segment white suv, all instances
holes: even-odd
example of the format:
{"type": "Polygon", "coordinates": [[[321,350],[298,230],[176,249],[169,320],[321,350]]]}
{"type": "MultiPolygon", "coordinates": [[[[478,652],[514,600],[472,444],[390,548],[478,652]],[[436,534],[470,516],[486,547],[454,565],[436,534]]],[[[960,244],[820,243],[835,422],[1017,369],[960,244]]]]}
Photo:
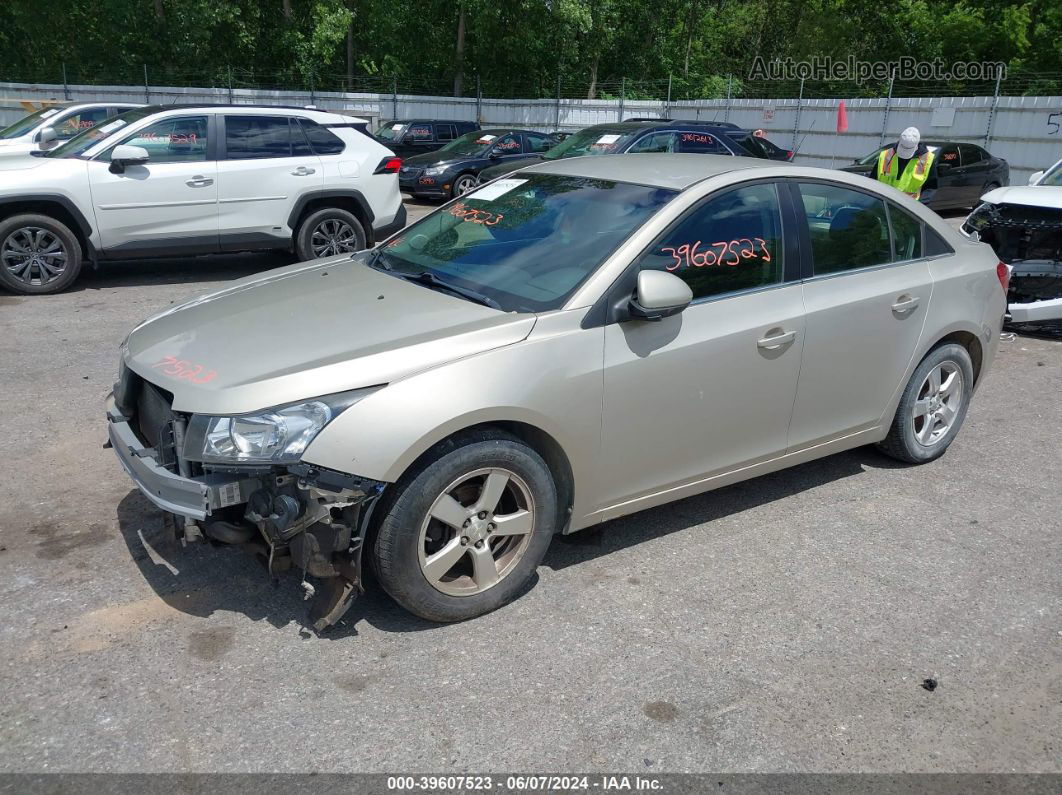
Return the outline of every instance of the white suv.
{"type": "Polygon", "coordinates": [[[78,103],[67,102],[52,104],[28,115],[0,131],[0,157],[27,155],[36,151],[48,151],[55,148],[86,130],[94,127],[106,119],[140,105],[129,103],[104,102],[98,103],[78,103]]]}
{"type": "Polygon", "coordinates": [[[144,107],[127,112],[43,155],[0,161],[0,285],[19,293],[50,293],[64,289],[75,280],[83,262],[266,249],[292,249],[304,260],[362,249],[405,225],[397,174],[402,161],[364,132],[364,120],[327,112],[292,107],[189,105],[144,107]]]}

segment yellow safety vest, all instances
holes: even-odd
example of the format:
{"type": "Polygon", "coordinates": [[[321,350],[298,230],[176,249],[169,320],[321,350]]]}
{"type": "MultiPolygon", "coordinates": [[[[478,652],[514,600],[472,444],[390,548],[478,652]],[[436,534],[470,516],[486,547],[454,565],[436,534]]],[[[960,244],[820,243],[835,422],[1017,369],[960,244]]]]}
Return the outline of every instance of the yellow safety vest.
{"type": "Polygon", "coordinates": [[[902,174],[898,174],[898,160],[894,146],[879,153],[877,169],[877,180],[894,187],[917,200],[920,196],[923,186],[927,179],[934,157],[934,152],[928,150],[920,156],[909,160],[902,174]]]}

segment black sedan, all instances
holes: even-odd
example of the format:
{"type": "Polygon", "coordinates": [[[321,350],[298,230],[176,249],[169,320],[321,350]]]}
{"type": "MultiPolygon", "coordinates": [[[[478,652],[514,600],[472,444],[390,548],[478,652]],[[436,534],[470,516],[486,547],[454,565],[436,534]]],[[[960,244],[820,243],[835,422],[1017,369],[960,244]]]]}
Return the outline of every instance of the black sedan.
{"type": "MultiPolygon", "coordinates": [[[[919,200],[934,210],[953,209],[968,209],[976,206],[981,196],[989,191],[1009,184],[1009,166],[1007,161],[992,155],[979,146],[973,144],[935,141],[923,141],[936,154],[928,178],[919,200]]],[[[871,179],[875,178],[879,154],[883,149],[879,149],[874,152],[856,160],[853,164],[840,170],[862,174],[871,179]]]]}
{"type": "MultiPolygon", "coordinates": [[[[765,138],[757,137],[751,132],[726,123],[666,119],[630,121],[597,125],[583,129],[542,154],[528,156],[485,169],[480,174],[480,182],[484,183],[517,169],[540,161],[603,154],[672,152],[723,155],[775,159],[765,145],[771,145],[765,138]]],[[[777,150],[784,153],[781,160],[792,156],[784,150],[777,150]]]]}
{"type": "Polygon", "coordinates": [[[414,156],[404,160],[399,173],[400,189],[417,197],[447,199],[466,193],[475,187],[480,172],[490,166],[506,163],[546,151],[555,144],[549,135],[532,131],[507,128],[496,128],[476,131],[462,136],[433,152],[414,156]]]}

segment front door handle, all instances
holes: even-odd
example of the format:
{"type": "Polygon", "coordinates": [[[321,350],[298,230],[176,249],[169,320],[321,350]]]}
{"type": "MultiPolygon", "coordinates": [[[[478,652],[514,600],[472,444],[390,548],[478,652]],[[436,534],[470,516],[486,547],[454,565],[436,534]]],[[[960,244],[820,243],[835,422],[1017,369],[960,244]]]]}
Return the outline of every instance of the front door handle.
{"type": "Polygon", "coordinates": [[[304,166],[300,166],[290,173],[295,176],[307,176],[311,175],[315,173],[315,169],[308,167],[304,166]]]}
{"type": "Polygon", "coordinates": [[[185,183],[190,187],[204,187],[212,185],[214,181],[212,178],[206,178],[200,175],[195,175],[185,183]]]}
{"type": "Polygon", "coordinates": [[[919,298],[905,294],[898,297],[895,303],[891,305],[893,312],[900,314],[904,314],[913,311],[919,304],[919,298]]]}
{"type": "Polygon", "coordinates": [[[776,350],[784,346],[792,343],[796,337],[796,331],[783,332],[780,328],[770,330],[767,336],[757,341],[757,346],[762,349],[771,350],[776,350]]]}

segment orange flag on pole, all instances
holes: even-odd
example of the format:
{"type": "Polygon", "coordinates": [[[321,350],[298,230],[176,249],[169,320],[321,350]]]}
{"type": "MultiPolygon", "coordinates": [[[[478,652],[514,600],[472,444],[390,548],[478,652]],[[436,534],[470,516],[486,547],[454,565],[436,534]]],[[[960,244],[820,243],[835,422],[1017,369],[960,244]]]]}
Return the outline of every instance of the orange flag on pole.
{"type": "Polygon", "coordinates": [[[838,133],[845,133],[848,129],[848,123],[846,111],[845,101],[841,100],[838,108],[836,129],[838,133]]]}

